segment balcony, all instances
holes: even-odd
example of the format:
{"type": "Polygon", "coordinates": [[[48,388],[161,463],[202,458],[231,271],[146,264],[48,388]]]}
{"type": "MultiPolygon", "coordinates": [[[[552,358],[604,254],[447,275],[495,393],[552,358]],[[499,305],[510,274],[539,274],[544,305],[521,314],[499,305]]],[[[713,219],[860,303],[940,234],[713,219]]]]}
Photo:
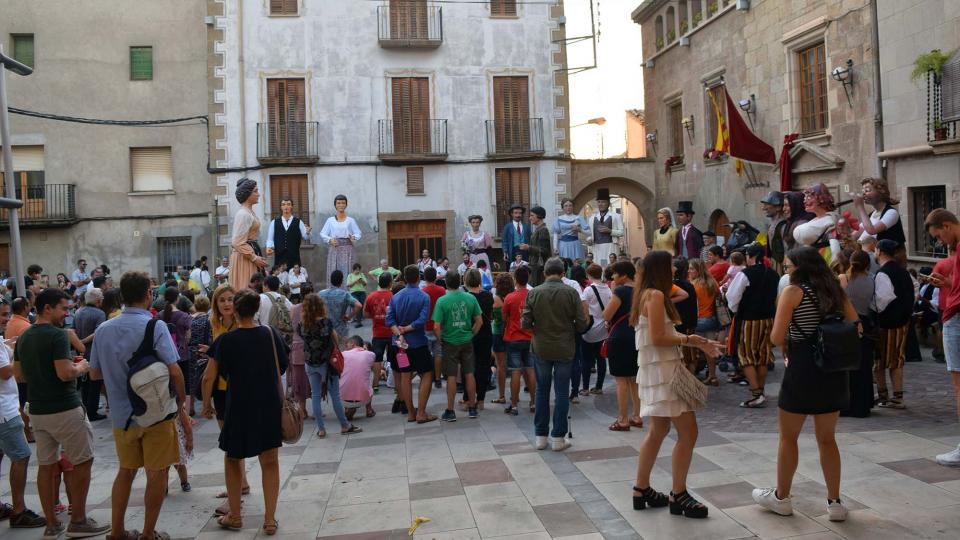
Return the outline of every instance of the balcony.
{"type": "Polygon", "coordinates": [[[262,164],[312,164],[319,161],[318,138],[318,122],[287,122],[283,123],[257,123],[257,153],[258,161],[262,164]]]}
{"type": "MultiPolygon", "coordinates": [[[[78,221],[76,211],[75,184],[43,184],[41,185],[26,186],[26,198],[22,200],[23,192],[22,187],[18,186],[16,190],[16,197],[25,203],[18,213],[20,228],[41,228],[70,226],[78,221]]],[[[0,229],[5,229],[9,227],[9,211],[3,208],[0,212],[0,229]]]]}
{"type": "Polygon", "coordinates": [[[928,93],[927,106],[927,141],[933,148],[935,154],[960,153],[960,67],[947,64],[944,68],[942,76],[938,76],[931,72],[927,74],[928,93]]]}
{"type": "Polygon", "coordinates": [[[404,163],[414,163],[442,161],[447,159],[447,119],[410,119],[408,120],[379,120],[379,157],[383,162],[404,163]]]}
{"type": "Polygon", "coordinates": [[[544,153],[543,127],[542,118],[524,118],[520,119],[509,119],[489,120],[485,121],[486,129],[487,153],[488,157],[516,157],[540,155],[544,153]]]}
{"type": "Polygon", "coordinates": [[[377,11],[378,15],[378,31],[379,45],[383,48],[410,48],[433,49],[438,48],[443,42],[442,10],[440,6],[429,6],[424,3],[404,2],[391,2],[391,6],[379,6],[377,11]]]}

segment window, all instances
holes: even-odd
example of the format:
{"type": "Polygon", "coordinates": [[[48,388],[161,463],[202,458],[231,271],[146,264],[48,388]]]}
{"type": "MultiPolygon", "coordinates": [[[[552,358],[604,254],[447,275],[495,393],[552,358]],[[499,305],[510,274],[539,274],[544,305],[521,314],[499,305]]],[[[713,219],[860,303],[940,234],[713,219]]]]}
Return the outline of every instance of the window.
{"type": "Polygon", "coordinates": [[[429,79],[425,77],[400,77],[391,79],[392,92],[393,134],[394,152],[401,154],[421,154],[430,153],[431,149],[429,79]]]}
{"type": "Polygon", "coordinates": [[[671,156],[683,156],[684,152],[684,130],[682,122],[683,116],[682,103],[679,101],[669,106],[668,113],[668,119],[670,128],[671,144],[671,156]]]}
{"type": "Polygon", "coordinates": [[[495,190],[497,221],[496,235],[500,233],[511,220],[509,208],[515,204],[519,204],[529,209],[530,205],[530,168],[496,168],[495,173],[495,190]]]}
{"type": "Polygon", "coordinates": [[[304,79],[267,79],[268,136],[269,156],[301,156],[306,155],[307,134],[306,127],[305,83],[304,79]]]}
{"type": "Polygon", "coordinates": [[[406,191],[407,195],[425,195],[424,174],[424,167],[406,167],[406,191]]]}
{"type": "Polygon", "coordinates": [[[491,16],[500,17],[513,17],[517,16],[517,0],[491,0],[490,4],[491,16]]]}
{"type": "Polygon", "coordinates": [[[12,34],[12,50],[14,59],[32,68],[35,64],[34,47],[34,34],[12,34]]]}
{"type": "Polygon", "coordinates": [[[132,192],[169,191],[173,190],[172,151],[171,147],[143,147],[139,148],[130,148],[130,161],[132,180],[132,192]]]}
{"type": "Polygon", "coordinates": [[[946,247],[938,243],[938,241],[927,233],[924,224],[927,214],[935,208],[946,208],[946,188],[942,186],[935,186],[910,188],[911,210],[911,218],[910,222],[913,233],[913,254],[918,256],[935,257],[947,257],[946,247]]]}
{"type": "Polygon", "coordinates": [[[826,84],[826,69],[824,43],[819,43],[796,52],[797,57],[801,129],[801,134],[810,134],[825,131],[828,126],[828,114],[826,84]]]}
{"type": "Polygon", "coordinates": [[[179,267],[192,268],[193,261],[191,257],[191,237],[162,237],[158,238],[159,264],[160,276],[164,277],[171,273],[175,273],[179,267]]]}
{"type": "Polygon", "coordinates": [[[706,140],[705,148],[708,150],[717,148],[718,120],[713,104],[715,102],[725,125],[727,125],[727,121],[726,98],[724,94],[724,89],[722,85],[718,85],[707,89],[705,97],[706,99],[705,111],[707,129],[705,134],[706,140]]]}
{"type": "Polygon", "coordinates": [[[130,80],[153,80],[153,54],[152,47],[148,46],[142,46],[138,47],[130,47],[130,80]]]}
{"type": "MultiPolygon", "coordinates": [[[[44,146],[14,146],[12,156],[16,198],[26,201],[22,215],[26,215],[30,209],[30,199],[43,199],[45,195],[45,181],[44,146]],[[26,200],[22,195],[26,191],[26,200]]],[[[2,196],[6,196],[5,184],[0,184],[2,196]]],[[[3,179],[3,171],[0,169],[0,179],[3,179]]],[[[2,159],[2,151],[0,151],[0,159],[2,159]]]]}
{"type": "Polygon", "coordinates": [[[402,269],[411,264],[416,264],[423,249],[429,250],[435,260],[447,255],[444,246],[444,240],[446,233],[446,220],[431,220],[387,221],[388,252],[387,257],[391,266],[402,269]]]}
{"type": "Polygon", "coordinates": [[[530,150],[530,138],[528,84],[528,77],[524,76],[493,77],[494,99],[494,110],[496,151],[500,153],[509,152],[522,152],[530,150]]]}
{"type": "Polygon", "coordinates": [[[270,220],[282,214],[280,201],[288,199],[293,202],[293,214],[306,224],[310,226],[310,201],[308,185],[308,179],[306,173],[296,175],[270,175],[270,220]]]}
{"type": "Polygon", "coordinates": [[[298,15],[298,0],[270,0],[270,15],[298,15]]]}
{"type": "Polygon", "coordinates": [[[390,39],[411,40],[418,40],[429,39],[428,22],[428,12],[426,0],[390,0],[389,6],[390,24],[390,39]]]}

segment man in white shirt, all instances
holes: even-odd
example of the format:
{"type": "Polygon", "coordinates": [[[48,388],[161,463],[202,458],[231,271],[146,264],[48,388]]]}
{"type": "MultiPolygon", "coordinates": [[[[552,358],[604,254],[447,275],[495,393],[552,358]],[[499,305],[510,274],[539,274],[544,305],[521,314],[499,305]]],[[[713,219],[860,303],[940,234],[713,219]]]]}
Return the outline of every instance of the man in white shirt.
{"type": "Polygon", "coordinates": [[[265,292],[260,294],[260,307],[255,319],[262,325],[268,325],[270,320],[270,314],[275,300],[280,299],[287,310],[291,310],[293,305],[288,299],[279,293],[280,285],[279,279],[275,276],[268,276],[263,283],[265,292]]]}
{"type": "Polygon", "coordinates": [[[437,279],[443,279],[449,271],[449,259],[443,256],[439,261],[436,268],[437,272],[437,279]]]}
{"type": "Polygon", "coordinates": [[[226,283],[228,279],[229,275],[229,259],[226,257],[222,257],[220,265],[215,270],[214,277],[218,285],[226,283]]]}
{"type": "Polygon", "coordinates": [[[299,218],[293,215],[293,202],[290,198],[281,199],[281,216],[273,219],[267,229],[266,253],[275,255],[274,265],[286,264],[286,268],[291,268],[296,264],[301,264],[300,253],[300,245],[303,240],[309,240],[310,227],[306,226],[299,218]]]}
{"type": "Polygon", "coordinates": [[[210,291],[212,280],[209,271],[204,268],[202,261],[198,260],[195,265],[190,274],[190,279],[198,285],[199,285],[202,291],[206,292],[210,291]]]}
{"type": "Polygon", "coordinates": [[[875,277],[874,303],[876,307],[878,332],[877,353],[874,372],[879,401],[878,407],[901,409],[905,408],[903,401],[903,368],[906,357],[907,338],[915,299],[912,280],[906,269],[895,260],[895,254],[900,244],[891,239],[883,239],[877,243],[877,257],[881,266],[875,277]],[[887,389],[887,371],[893,387],[892,399],[887,389]]]}
{"type": "Polygon", "coordinates": [[[421,274],[429,267],[436,267],[436,262],[430,257],[430,250],[424,249],[421,255],[421,259],[419,259],[417,264],[419,270],[421,274]]]}
{"type": "Polygon", "coordinates": [[[89,283],[91,279],[90,274],[86,272],[87,263],[85,259],[80,259],[77,263],[79,267],[72,272],[71,279],[75,287],[82,287],[89,283]]]}
{"type": "Polygon", "coordinates": [[[307,281],[305,272],[300,265],[295,265],[289,273],[288,271],[287,284],[290,287],[291,295],[299,295],[301,292],[301,285],[307,281]]]}
{"type": "Polygon", "coordinates": [[[461,276],[465,275],[468,270],[473,268],[474,266],[469,254],[464,254],[463,262],[459,265],[457,269],[457,273],[461,276]]]}

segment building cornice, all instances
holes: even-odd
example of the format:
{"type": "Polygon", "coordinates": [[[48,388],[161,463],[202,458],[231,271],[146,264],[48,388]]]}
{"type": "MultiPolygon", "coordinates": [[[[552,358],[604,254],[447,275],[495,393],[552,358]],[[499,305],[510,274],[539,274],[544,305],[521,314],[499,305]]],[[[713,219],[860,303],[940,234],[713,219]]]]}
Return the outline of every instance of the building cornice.
{"type": "Polygon", "coordinates": [[[631,14],[632,20],[637,24],[642,24],[661,8],[670,2],[667,0],[644,0],[631,14]]]}

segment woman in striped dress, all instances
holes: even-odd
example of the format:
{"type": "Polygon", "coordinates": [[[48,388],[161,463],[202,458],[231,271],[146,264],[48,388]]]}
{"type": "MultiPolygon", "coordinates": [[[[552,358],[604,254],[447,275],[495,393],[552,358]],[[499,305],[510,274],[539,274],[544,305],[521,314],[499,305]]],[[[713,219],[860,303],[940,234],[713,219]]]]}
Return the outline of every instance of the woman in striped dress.
{"type": "Polygon", "coordinates": [[[340,270],[344,276],[349,275],[356,260],[356,254],[355,243],[361,239],[361,232],[357,223],[352,217],[346,215],[345,211],[348,205],[348,201],[346,195],[338,194],[334,200],[336,214],[327,219],[320,233],[322,241],[330,246],[327,257],[326,275],[322,278],[327,281],[335,270],[340,270]]]}

